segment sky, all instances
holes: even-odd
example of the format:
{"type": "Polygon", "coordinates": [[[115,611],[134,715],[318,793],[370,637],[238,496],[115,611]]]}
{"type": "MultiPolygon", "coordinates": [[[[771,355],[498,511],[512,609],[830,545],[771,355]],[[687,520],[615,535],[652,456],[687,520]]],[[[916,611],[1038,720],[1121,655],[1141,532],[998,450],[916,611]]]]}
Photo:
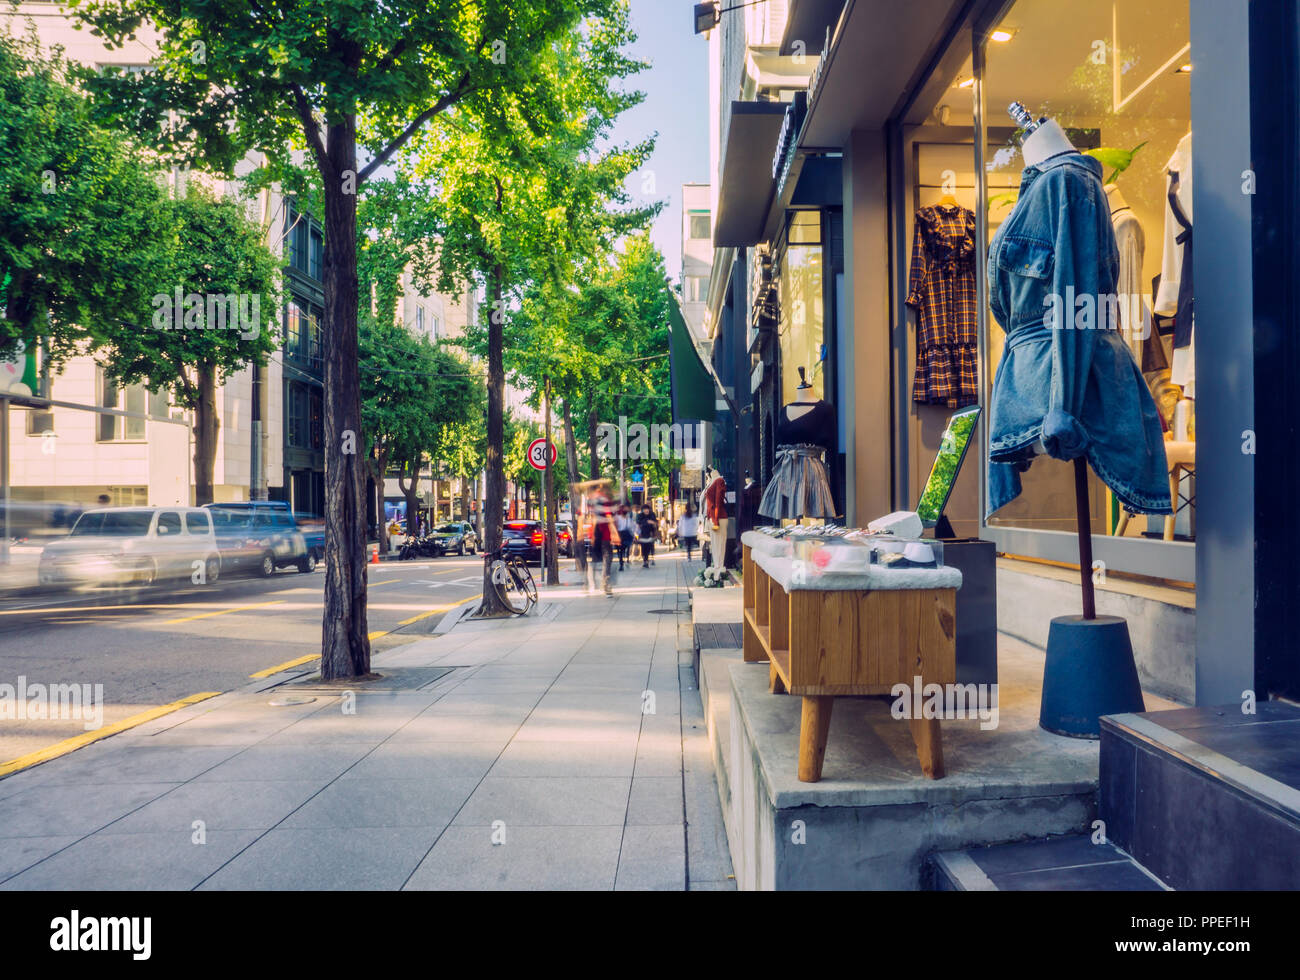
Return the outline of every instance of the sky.
{"type": "Polygon", "coordinates": [[[628,184],[635,200],[662,199],[669,201],[652,228],[652,238],[665,257],[667,272],[675,283],[681,272],[681,183],[709,181],[708,112],[708,55],[706,39],[693,35],[691,15],[693,4],[682,0],[631,0],[632,26],[638,37],[630,52],[651,65],[647,70],[625,81],[625,88],[645,91],[646,99],[617,120],[611,136],[618,143],[636,143],[657,131],[656,149],[643,169],[632,176],[628,184]],[[653,178],[653,193],[642,193],[653,178]]]}

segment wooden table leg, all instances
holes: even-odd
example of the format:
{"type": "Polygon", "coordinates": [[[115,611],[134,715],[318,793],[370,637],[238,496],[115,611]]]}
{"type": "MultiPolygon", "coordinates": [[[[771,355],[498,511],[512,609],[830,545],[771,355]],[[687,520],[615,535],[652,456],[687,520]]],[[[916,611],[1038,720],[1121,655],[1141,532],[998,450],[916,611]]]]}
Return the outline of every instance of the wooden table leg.
{"type": "Polygon", "coordinates": [[[798,766],[798,780],[806,782],[815,782],[821,779],[826,745],[833,705],[834,696],[803,696],[802,706],[798,766]]]}
{"type": "Polygon", "coordinates": [[[769,687],[770,693],[777,694],[783,694],[787,692],[778,672],[776,665],[774,661],[769,661],[769,687]]]}
{"type": "Polygon", "coordinates": [[[914,739],[921,768],[925,775],[933,779],[943,778],[945,774],[939,719],[912,718],[910,722],[912,734],[914,739]]]}

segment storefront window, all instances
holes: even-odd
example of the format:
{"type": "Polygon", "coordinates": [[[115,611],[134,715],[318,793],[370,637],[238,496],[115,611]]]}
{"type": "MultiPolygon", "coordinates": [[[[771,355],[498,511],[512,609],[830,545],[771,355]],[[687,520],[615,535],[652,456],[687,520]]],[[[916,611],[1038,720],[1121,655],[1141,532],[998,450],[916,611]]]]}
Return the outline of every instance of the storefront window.
{"type": "MultiPolygon", "coordinates": [[[[1185,540],[1194,538],[1194,528],[1195,394],[1190,325],[1190,264],[1183,266],[1180,221],[1191,221],[1191,163],[1189,10],[1187,0],[1144,0],[1140,3],[1105,0],[1078,0],[1064,17],[1059,0],[1020,0],[1012,5],[984,49],[984,69],[979,82],[988,139],[985,161],[986,248],[1015,205],[1023,160],[1015,138],[995,139],[995,131],[1011,123],[1005,108],[1015,100],[1026,105],[1035,118],[1045,115],[1060,123],[1076,148],[1101,161],[1120,258],[1119,282],[1113,308],[1121,338],[1134,356],[1161,412],[1176,499],[1183,506],[1169,529],[1162,518],[1126,517],[1114,495],[1090,472],[1090,501],[1094,533],[1185,540]],[[1182,175],[1173,194],[1181,214],[1170,204],[1171,170],[1182,175]]],[[[1072,464],[1040,456],[1022,477],[1023,494],[991,517],[989,525],[1045,530],[1074,531],[1076,514],[1072,464]]],[[[989,312],[984,382],[990,392],[1005,340],[1003,328],[989,312]]]]}
{"type": "Polygon", "coordinates": [[[821,213],[817,211],[794,212],[790,220],[783,254],[779,255],[780,269],[780,308],[779,335],[782,403],[787,404],[795,400],[800,379],[799,368],[803,368],[817,398],[823,398],[825,389],[824,369],[825,365],[823,260],[821,238],[821,213]]]}

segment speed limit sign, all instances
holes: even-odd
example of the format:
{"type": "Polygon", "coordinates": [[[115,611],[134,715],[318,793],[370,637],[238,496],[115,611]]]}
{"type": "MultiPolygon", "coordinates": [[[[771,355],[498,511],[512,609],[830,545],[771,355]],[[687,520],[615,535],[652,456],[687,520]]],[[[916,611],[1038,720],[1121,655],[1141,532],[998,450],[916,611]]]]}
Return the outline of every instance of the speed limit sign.
{"type": "Polygon", "coordinates": [[[555,464],[558,454],[555,446],[542,437],[531,442],[527,451],[528,463],[537,470],[545,470],[547,466],[547,455],[551,465],[555,464]]]}

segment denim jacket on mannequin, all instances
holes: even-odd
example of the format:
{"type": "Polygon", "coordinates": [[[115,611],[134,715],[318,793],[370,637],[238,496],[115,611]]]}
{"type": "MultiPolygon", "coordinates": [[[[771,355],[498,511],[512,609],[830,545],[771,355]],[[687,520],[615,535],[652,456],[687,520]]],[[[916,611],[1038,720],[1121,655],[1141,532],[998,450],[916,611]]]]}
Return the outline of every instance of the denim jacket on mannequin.
{"type": "Polygon", "coordinates": [[[1131,512],[1170,513],[1171,497],[1161,422],[1148,386],[1122,337],[1110,301],[1116,291],[1118,255],[1098,160],[1070,151],[1024,169],[1017,204],[991,241],[987,271],[991,311],[1006,333],[1005,348],[995,376],[990,411],[990,455],[987,517],[1021,494],[1020,473],[1028,468],[1040,438],[1048,455],[1067,461],[1083,456],[1131,512]]]}

